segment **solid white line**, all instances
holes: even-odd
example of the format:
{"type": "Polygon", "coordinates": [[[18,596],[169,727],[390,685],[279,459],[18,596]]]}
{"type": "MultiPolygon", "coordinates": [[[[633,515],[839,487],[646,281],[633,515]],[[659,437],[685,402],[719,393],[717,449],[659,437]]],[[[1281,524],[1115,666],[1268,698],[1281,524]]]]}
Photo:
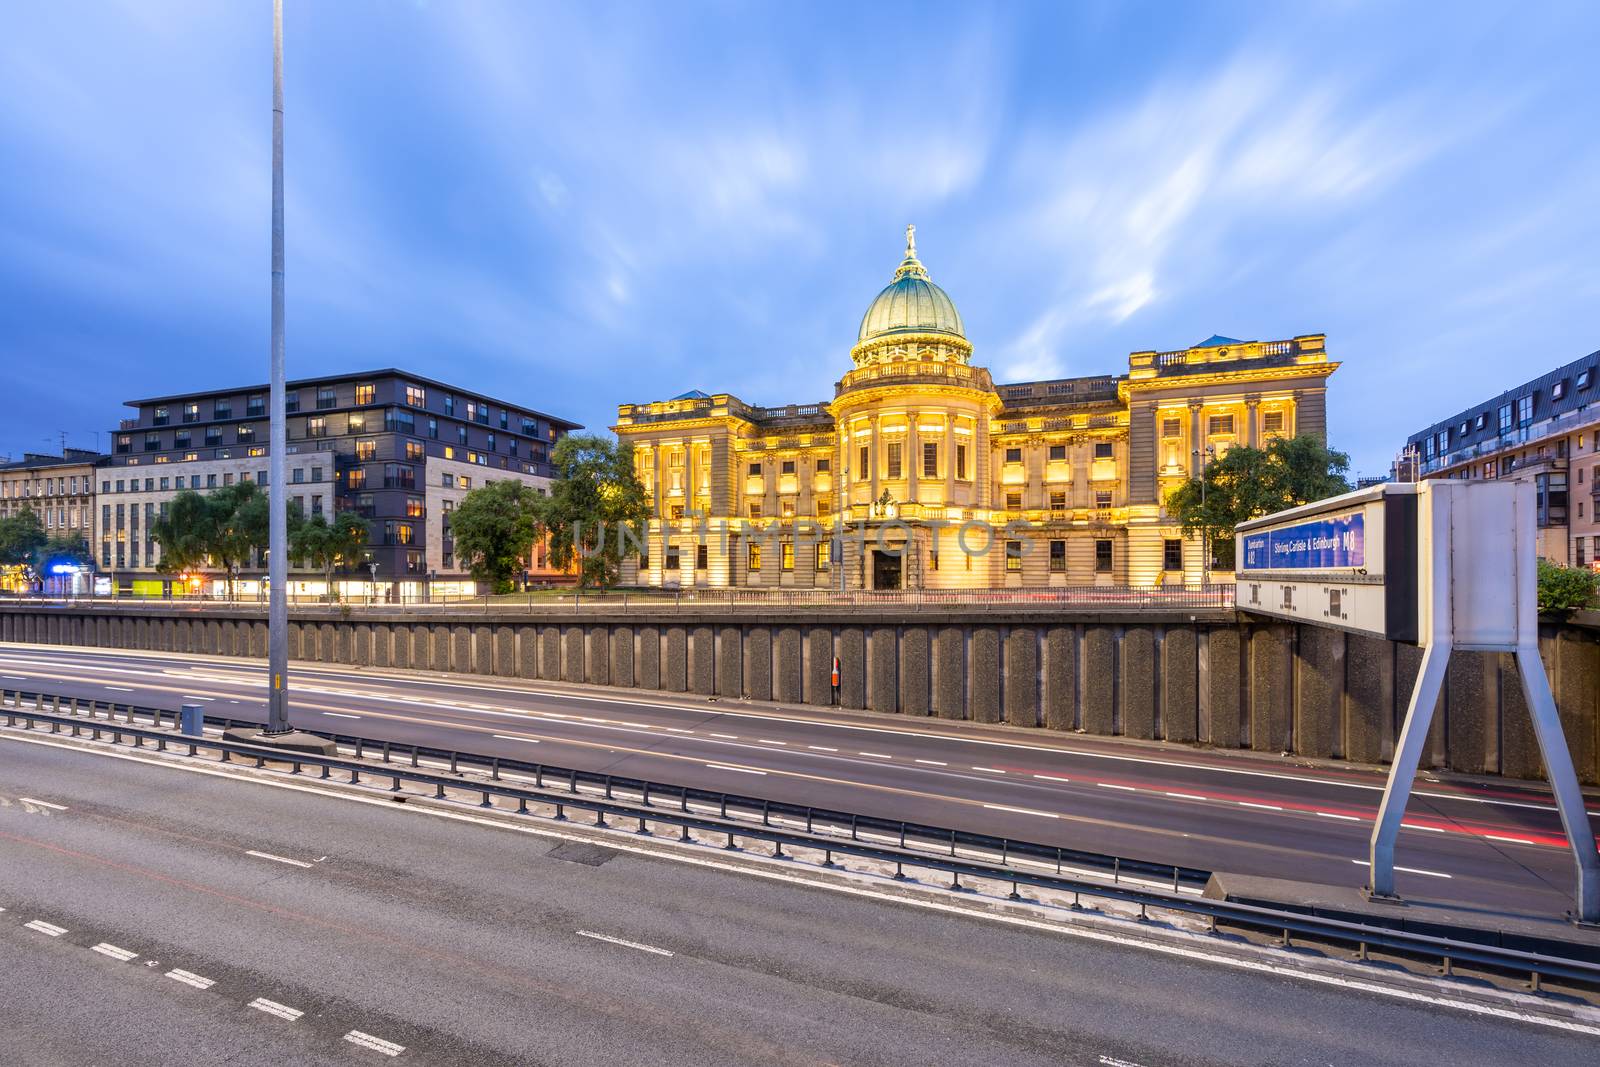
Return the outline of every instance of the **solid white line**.
{"type": "Polygon", "coordinates": [[[1003,770],[995,768],[979,766],[972,766],[971,769],[975,771],[996,774],[1003,774],[1008,773],[1003,770]]]}
{"type": "Polygon", "coordinates": [[[1449,831],[1443,828],[1416,824],[1404,823],[1401,825],[1406,829],[1440,833],[1448,833],[1449,831]]]}
{"type": "Polygon", "coordinates": [[[982,806],[987,809],[1015,813],[1026,814],[1056,819],[1060,817],[1056,814],[1037,810],[986,803],[982,806]]]}
{"type": "Polygon", "coordinates": [[[321,714],[332,717],[337,717],[349,719],[358,719],[362,718],[362,715],[323,711],[321,714]]]}
{"type": "Polygon", "coordinates": [[[302,1011],[287,1006],[265,998],[259,997],[249,1003],[248,1006],[266,1013],[291,1021],[295,1021],[303,1015],[302,1011]]]}
{"type": "MultiPolygon", "coordinates": [[[[1393,868],[1398,871],[1447,879],[1454,877],[1447,873],[1433,871],[1399,866],[1393,868]]],[[[1353,864],[1364,866],[1370,866],[1370,862],[1366,860],[1358,860],[1352,860],[1353,864]]]]}
{"type": "Polygon", "coordinates": [[[1169,791],[1165,795],[1172,798],[1194,800],[1205,800],[1210,799],[1203,796],[1169,791]]]}
{"type": "Polygon", "coordinates": [[[767,772],[759,770],[707,763],[703,765],[710,769],[729,771],[765,776],[767,772]]]}
{"type": "Polygon", "coordinates": [[[51,937],[58,937],[67,932],[66,929],[41,920],[35,920],[25,923],[25,927],[47,935],[51,937]]]}
{"type": "Polygon", "coordinates": [[[302,868],[312,868],[313,864],[264,852],[252,850],[246,850],[246,854],[254,857],[278,862],[302,868]]]}
{"type": "Polygon", "coordinates": [[[495,734],[491,736],[497,739],[535,744],[542,743],[539,739],[506,735],[495,734]]]}
{"type": "Polygon", "coordinates": [[[209,988],[215,984],[214,980],[180,969],[174,969],[166,973],[166,977],[170,978],[192,987],[203,990],[209,988]]]}
{"type": "Polygon", "coordinates": [[[1137,791],[1136,787],[1132,787],[1118,784],[1106,783],[1096,783],[1098,787],[1126,791],[1137,791]]]}
{"type": "Polygon", "coordinates": [[[406,1047],[357,1030],[351,1030],[343,1036],[344,1040],[365,1048],[393,1057],[399,1055],[406,1047]]]}
{"type": "Polygon", "coordinates": [[[47,808],[62,811],[69,810],[66,806],[29,797],[19,797],[19,800],[25,803],[35,804],[47,808]]]}
{"type": "Polygon", "coordinates": [[[674,955],[672,951],[595,932],[584,930],[578,930],[577,935],[649,953],[670,957],[674,955]]]}
{"type": "Polygon", "coordinates": [[[1486,839],[1500,842],[1530,845],[1536,843],[1527,839],[1497,835],[1484,835],[1486,839]]]}
{"type": "Polygon", "coordinates": [[[1320,817],[1346,821],[1361,821],[1358,817],[1326,812],[1318,811],[1314,813],[1320,817]]]}
{"type": "Polygon", "coordinates": [[[1242,806],[1264,810],[1281,811],[1285,810],[1282,806],[1262,803],[1250,802],[1237,802],[1242,806]]]}
{"type": "Polygon", "coordinates": [[[947,762],[919,758],[915,760],[916,763],[937,766],[948,766],[947,762]]]}
{"type": "Polygon", "coordinates": [[[1066,777],[1042,774],[1035,774],[1031,777],[1041,780],[1063,782],[1069,782],[1072,780],[1066,777]]]}
{"type": "Polygon", "coordinates": [[[92,947],[92,951],[99,953],[120,961],[126,962],[137,957],[137,953],[103,942],[92,947]]]}
{"type": "Polygon", "coordinates": [[[892,759],[892,755],[863,751],[858,751],[858,755],[872,758],[885,759],[892,759]]]}

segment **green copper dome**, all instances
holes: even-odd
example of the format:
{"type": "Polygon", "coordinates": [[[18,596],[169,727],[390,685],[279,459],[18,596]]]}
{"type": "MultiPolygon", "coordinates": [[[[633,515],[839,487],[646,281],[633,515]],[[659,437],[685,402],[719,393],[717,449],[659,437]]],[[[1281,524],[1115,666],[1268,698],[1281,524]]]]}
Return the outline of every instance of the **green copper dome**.
{"type": "Polygon", "coordinates": [[[906,256],[897,269],[893,281],[878,294],[863,317],[858,338],[859,343],[899,333],[946,333],[965,339],[962,322],[953,302],[943,289],[931,281],[926,270],[917,258],[914,242],[914,227],[908,225],[906,256]]]}

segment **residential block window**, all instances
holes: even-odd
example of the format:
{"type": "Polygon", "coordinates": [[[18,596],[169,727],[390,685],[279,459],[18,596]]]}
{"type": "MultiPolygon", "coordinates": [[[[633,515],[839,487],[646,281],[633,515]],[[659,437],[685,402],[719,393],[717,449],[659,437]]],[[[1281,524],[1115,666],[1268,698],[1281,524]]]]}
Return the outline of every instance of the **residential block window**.
{"type": "Polygon", "coordinates": [[[748,569],[751,571],[759,571],[761,568],[761,544],[757,543],[752,543],[748,545],[748,569]]]}
{"type": "Polygon", "coordinates": [[[1113,543],[1109,538],[1095,541],[1096,551],[1096,560],[1095,569],[1097,573],[1110,573],[1113,569],[1113,543]]]}
{"type": "Polygon", "coordinates": [[[262,417],[265,413],[265,397],[261,394],[250,394],[246,400],[246,417],[262,417]]]}
{"type": "Polygon", "coordinates": [[[887,472],[887,479],[896,480],[902,477],[902,444],[898,442],[890,442],[887,446],[886,464],[887,472]]]}
{"type": "Polygon", "coordinates": [[[254,441],[256,437],[256,427],[247,424],[238,426],[236,432],[236,439],[238,443],[249,443],[254,441]]]}
{"type": "Polygon", "coordinates": [[[347,478],[348,486],[352,490],[364,488],[366,484],[366,472],[365,468],[357,467],[349,469],[347,478]]]}
{"type": "Polygon", "coordinates": [[[132,444],[132,439],[131,435],[118,435],[116,443],[116,451],[119,453],[126,453],[131,452],[132,444]]]}
{"type": "Polygon", "coordinates": [[[169,409],[165,406],[157,406],[153,412],[153,424],[159,426],[167,425],[170,421],[169,416],[169,409]]]}
{"type": "Polygon", "coordinates": [[[356,384],[354,392],[354,404],[359,405],[367,405],[375,402],[375,384],[368,382],[356,384]]]}
{"type": "Polygon", "coordinates": [[[1533,420],[1534,404],[1534,394],[1529,394],[1517,399],[1517,421],[1519,426],[1528,424],[1533,420]]]}
{"type": "Polygon", "coordinates": [[[922,446],[922,476],[929,478],[934,478],[938,476],[938,445],[934,442],[924,442],[922,446]]]}
{"type": "Polygon", "coordinates": [[[1163,565],[1165,571],[1182,571],[1183,567],[1182,549],[1183,543],[1180,539],[1165,539],[1164,544],[1164,556],[1163,565]]]}
{"type": "Polygon", "coordinates": [[[204,444],[208,447],[217,446],[221,444],[221,428],[216,426],[208,426],[205,431],[204,440],[204,444]]]}
{"type": "Polygon", "coordinates": [[[1511,428],[1512,422],[1512,406],[1510,403],[1499,406],[1497,414],[1498,426],[1499,431],[1503,433],[1511,428]]]}
{"type": "Polygon", "coordinates": [[[359,439],[355,444],[355,456],[358,461],[370,461],[376,456],[376,439],[359,439]]]}
{"type": "Polygon", "coordinates": [[[436,417],[429,417],[427,420],[427,428],[428,436],[433,439],[438,439],[439,434],[438,427],[438,421],[436,417]]]}
{"type": "Polygon", "coordinates": [[[188,423],[198,421],[199,414],[199,404],[195,402],[193,403],[187,403],[183,406],[182,417],[183,422],[188,423]]]}
{"type": "Polygon", "coordinates": [[[421,460],[424,456],[425,450],[422,442],[413,440],[407,440],[405,446],[405,455],[408,460],[421,460]]]}
{"type": "Polygon", "coordinates": [[[366,431],[366,415],[358,413],[353,413],[348,416],[347,425],[347,432],[354,434],[362,433],[366,431]]]}
{"type": "Polygon", "coordinates": [[[335,389],[331,386],[322,386],[317,389],[316,406],[318,410],[330,409],[336,406],[337,402],[335,389]]]}
{"type": "Polygon", "coordinates": [[[217,419],[226,419],[232,417],[232,411],[231,400],[223,399],[214,402],[214,417],[217,419]]]}
{"type": "Polygon", "coordinates": [[[313,416],[306,419],[306,437],[311,438],[325,437],[327,432],[326,418],[322,416],[313,416]]]}
{"type": "Polygon", "coordinates": [[[423,499],[416,497],[408,497],[406,501],[406,516],[409,518],[422,518],[425,514],[425,508],[423,499]]]}
{"type": "Polygon", "coordinates": [[[1023,549],[1022,542],[1018,540],[1006,541],[1005,548],[1005,569],[1009,572],[1019,572],[1022,568],[1022,555],[1023,549]]]}
{"type": "Polygon", "coordinates": [[[1066,540],[1050,540],[1049,570],[1053,573],[1066,573],[1066,540]]]}

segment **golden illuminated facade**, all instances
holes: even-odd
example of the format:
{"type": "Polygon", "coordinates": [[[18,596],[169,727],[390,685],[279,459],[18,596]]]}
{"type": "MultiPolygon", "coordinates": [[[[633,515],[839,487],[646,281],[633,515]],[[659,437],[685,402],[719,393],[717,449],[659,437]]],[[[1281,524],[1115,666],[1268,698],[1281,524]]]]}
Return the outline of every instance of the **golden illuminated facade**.
{"type": "Polygon", "coordinates": [[[955,305],[919,262],[909,226],[906,257],[864,315],[848,369],[828,402],[759,409],[726,394],[688,393],[670,400],[620,406],[615,432],[631,445],[652,506],[647,552],[624,566],[623,580],[645,585],[915,589],[1200,583],[1203,575],[1199,542],[1184,540],[1162,502],[1208,456],[1280,435],[1325,437],[1325,383],[1338,364],[1328,361],[1322,334],[1264,343],[1216,337],[1181,352],[1132,352],[1126,374],[995,385],[973,356],[955,305]]]}

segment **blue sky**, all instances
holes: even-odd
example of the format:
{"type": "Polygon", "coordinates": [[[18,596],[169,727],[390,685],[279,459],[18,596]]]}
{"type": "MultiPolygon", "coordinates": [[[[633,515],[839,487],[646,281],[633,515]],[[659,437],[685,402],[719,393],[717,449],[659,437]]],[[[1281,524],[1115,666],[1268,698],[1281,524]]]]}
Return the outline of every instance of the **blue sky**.
{"type": "MultiPolygon", "coordinates": [[[[1001,381],[1124,371],[1129,350],[1181,348],[1214,333],[1267,340],[1320,331],[1343,366],[1331,383],[1330,434],[1364,472],[1381,472],[1407,434],[1480,398],[1600,347],[1600,8],[1593,4],[801,4],[286,1],[288,358],[292,377],[396,365],[603,428],[617,405],[699,388],[731,391],[756,405],[825,400],[845,367],[861,314],[901,257],[903,225],[917,223],[921,258],[958,304],[980,361],[1001,381]]],[[[269,318],[270,2],[57,0],[11,9],[0,55],[0,453],[106,440],[126,398],[265,380],[269,318]]]]}

